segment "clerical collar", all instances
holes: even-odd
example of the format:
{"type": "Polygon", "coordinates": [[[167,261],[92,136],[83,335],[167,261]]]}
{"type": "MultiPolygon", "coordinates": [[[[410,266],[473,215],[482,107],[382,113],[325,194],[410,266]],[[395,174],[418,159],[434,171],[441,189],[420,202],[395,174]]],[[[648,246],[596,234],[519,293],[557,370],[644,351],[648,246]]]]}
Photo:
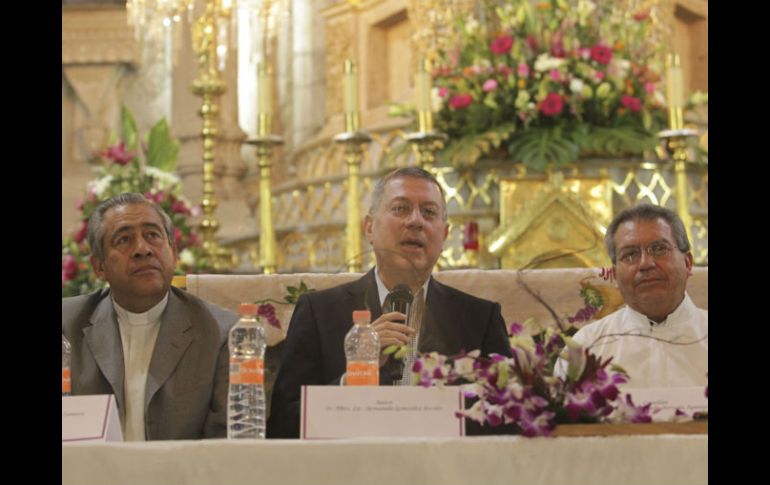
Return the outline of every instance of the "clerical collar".
{"type": "MultiPolygon", "coordinates": [[[[379,275],[378,268],[377,270],[376,266],[374,272],[378,290],[378,294],[381,308],[385,305],[384,304],[386,298],[389,293],[389,291],[382,280],[379,275]]],[[[422,286],[423,290],[423,302],[427,297],[427,287],[430,277],[422,286]]]]}
{"type": "Polygon", "coordinates": [[[167,292],[164,298],[157,304],[145,312],[141,313],[133,313],[123,308],[113,299],[113,305],[119,320],[127,323],[131,325],[148,325],[158,321],[167,304],[169,295],[167,292]]]}

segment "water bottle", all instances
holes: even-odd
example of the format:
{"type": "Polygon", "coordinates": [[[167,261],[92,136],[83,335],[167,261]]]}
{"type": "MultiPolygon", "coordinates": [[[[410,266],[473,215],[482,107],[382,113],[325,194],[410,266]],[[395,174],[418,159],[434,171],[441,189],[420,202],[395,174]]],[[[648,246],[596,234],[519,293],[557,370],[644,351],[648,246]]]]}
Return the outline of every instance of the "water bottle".
{"type": "Polygon", "coordinates": [[[64,335],[62,333],[62,396],[67,396],[71,395],[71,345],[64,335]]]}
{"type": "Polygon", "coordinates": [[[230,357],[230,364],[228,402],[227,435],[229,439],[264,439],[266,426],[266,409],[264,389],[264,358],[266,343],[264,328],[257,319],[257,304],[242,303],[239,308],[241,318],[230,330],[228,342],[230,357]]]}
{"type": "Polygon", "coordinates": [[[379,386],[379,362],[380,346],[379,337],[371,324],[371,313],[367,310],[358,310],[353,312],[353,325],[345,337],[344,346],[347,364],[346,369],[345,384],[356,386],[379,386]]]}

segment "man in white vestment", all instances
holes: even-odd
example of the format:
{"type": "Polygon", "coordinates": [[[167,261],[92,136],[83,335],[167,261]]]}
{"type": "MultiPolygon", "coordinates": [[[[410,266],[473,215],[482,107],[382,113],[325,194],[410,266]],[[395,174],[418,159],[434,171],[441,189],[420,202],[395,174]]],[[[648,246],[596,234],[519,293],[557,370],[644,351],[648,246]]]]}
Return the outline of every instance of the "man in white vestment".
{"type": "Polygon", "coordinates": [[[708,311],[696,307],[686,292],[687,279],[692,273],[693,260],[690,243],[683,223],[676,213],[663,207],[645,204],[627,208],[618,214],[607,229],[605,244],[614,268],[618,288],[627,306],[584,327],[573,338],[602,359],[613,357],[612,363],[622,366],[629,375],[628,387],[638,388],[706,386],[708,367],[708,311]]]}

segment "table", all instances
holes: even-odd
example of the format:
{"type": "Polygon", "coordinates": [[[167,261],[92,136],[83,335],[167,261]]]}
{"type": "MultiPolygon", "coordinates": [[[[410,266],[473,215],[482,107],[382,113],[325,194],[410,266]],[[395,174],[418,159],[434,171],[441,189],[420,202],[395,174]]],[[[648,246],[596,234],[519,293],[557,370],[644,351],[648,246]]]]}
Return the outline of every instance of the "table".
{"type": "Polygon", "coordinates": [[[62,484],[84,485],[95,484],[200,484],[235,485],[242,484],[321,485],[358,484],[373,485],[424,484],[467,485],[471,483],[494,484],[637,484],[705,484],[708,480],[708,434],[663,434],[659,435],[623,435],[541,438],[526,438],[519,436],[495,436],[450,438],[365,438],[338,440],[247,440],[239,441],[217,440],[128,443],[62,443],[62,484]]]}

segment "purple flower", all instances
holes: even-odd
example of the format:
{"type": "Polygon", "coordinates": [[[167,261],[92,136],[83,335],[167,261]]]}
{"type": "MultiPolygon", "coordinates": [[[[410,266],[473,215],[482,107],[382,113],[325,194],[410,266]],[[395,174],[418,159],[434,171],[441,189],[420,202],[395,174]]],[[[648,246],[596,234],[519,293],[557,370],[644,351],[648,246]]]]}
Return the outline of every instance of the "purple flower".
{"type": "Polygon", "coordinates": [[[259,304],[257,312],[258,316],[263,318],[267,320],[268,324],[278,329],[281,329],[281,325],[275,314],[275,307],[269,303],[259,304]]]}

